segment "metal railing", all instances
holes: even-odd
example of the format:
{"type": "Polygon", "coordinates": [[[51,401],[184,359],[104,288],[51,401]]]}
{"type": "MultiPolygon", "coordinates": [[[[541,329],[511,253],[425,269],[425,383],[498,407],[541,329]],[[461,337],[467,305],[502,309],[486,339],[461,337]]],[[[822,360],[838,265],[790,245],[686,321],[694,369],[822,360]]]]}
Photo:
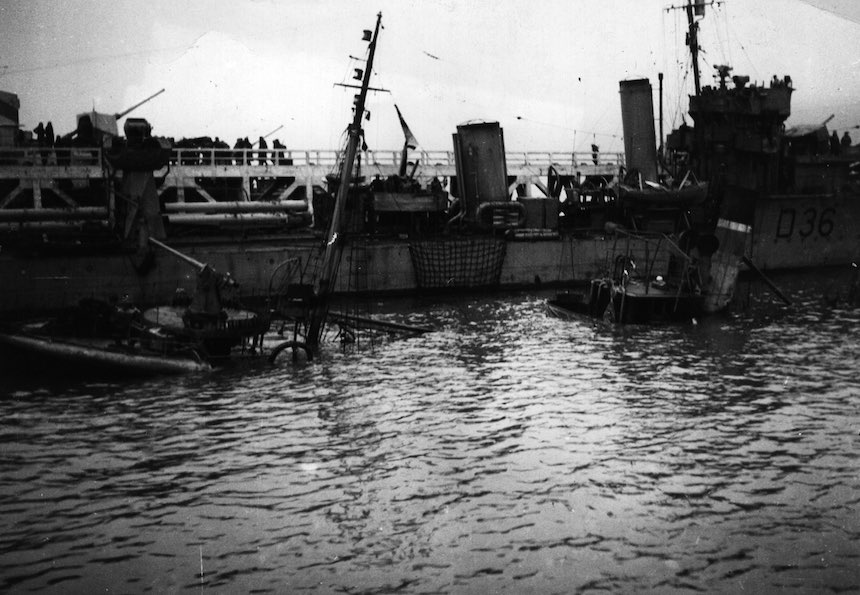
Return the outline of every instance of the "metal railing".
{"type": "MultiPolygon", "coordinates": [[[[170,163],[176,165],[334,166],[339,162],[342,152],[338,150],[251,149],[181,148],[173,148],[170,163]]],[[[59,165],[101,165],[101,148],[77,147],[9,147],[0,149],[0,166],[59,165]]],[[[624,154],[618,153],[562,152],[554,151],[506,151],[507,167],[533,166],[546,167],[554,164],[568,167],[602,165],[620,166],[624,164],[624,154]]],[[[454,152],[439,150],[418,150],[409,152],[408,160],[426,167],[439,166],[453,167],[455,163],[454,152]]],[[[361,153],[362,163],[368,165],[399,166],[402,156],[401,150],[368,150],[361,153]]]]}
{"type": "MultiPolygon", "coordinates": [[[[171,163],[179,165],[224,165],[279,166],[336,166],[342,155],[342,151],[334,150],[254,149],[192,149],[173,149],[171,163]]],[[[602,166],[618,167],[624,165],[624,155],[620,153],[563,152],[545,151],[507,151],[506,156],[508,168],[533,166],[543,168],[555,165],[567,167],[602,166]]],[[[455,167],[454,151],[409,151],[408,160],[423,167],[455,167]]],[[[403,153],[399,150],[369,150],[361,153],[361,163],[368,166],[398,167],[403,153]]]]}
{"type": "Polygon", "coordinates": [[[102,166],[102,149],[94,147],[0,147],[0,168],[12,166],[57,166],[61,167],[76,166],[102,166]]]}

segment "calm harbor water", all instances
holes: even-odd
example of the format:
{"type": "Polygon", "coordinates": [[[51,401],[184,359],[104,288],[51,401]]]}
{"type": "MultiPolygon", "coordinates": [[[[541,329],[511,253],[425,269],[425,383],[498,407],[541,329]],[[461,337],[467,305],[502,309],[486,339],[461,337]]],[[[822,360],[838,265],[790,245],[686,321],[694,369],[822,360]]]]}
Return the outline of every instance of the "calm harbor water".
{"type": "Polygon", "coordinates": [[[616,328],[587,320],[562,322],[545,315],[542,295],[475,296],[379,305],[379,313],[393,321],[434,326],[438,331],[420,337],[384,341],[346,354],[333,347],[319,363],[240,366],[206,375],[150,380],[101,381],[5,378],[0,396],[0,592],[422,593],[721,592],[839,592],[860,590],[860,310],[822,304],[820,282],[803,280],[788,287],[797,302],[793,308],[776,307],[764,292],[754,293],[750,312],[672,327],[616,328]]]}

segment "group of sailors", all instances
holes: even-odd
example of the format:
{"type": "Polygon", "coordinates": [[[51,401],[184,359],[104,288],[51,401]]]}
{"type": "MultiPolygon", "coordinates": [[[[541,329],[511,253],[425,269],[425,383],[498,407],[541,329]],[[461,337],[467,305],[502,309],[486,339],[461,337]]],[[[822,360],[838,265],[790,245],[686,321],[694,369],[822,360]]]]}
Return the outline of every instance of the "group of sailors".
{"type": "Polygon", "coordinates": [[[852,141],[849,133],[846,129],[840,141],[839,135],[835,129],[830,138],[830,152],[834,155],[839,155],[847,151],[847,149],[851,147],[852,141]]]}
{"type": "Polygon", "coordinates": [[[18,129],[12,146],[19,149],[19,153],[6,155],[0,159],[0,164],[41,164],[55,165],[59,162],[55,147],[61,147],[67,144],[61,136],[55,136],[53,125],[50,121],[45,124],[41,122],[31,132],[28,130],[18,129]]]}
{"type": "Polygon", "coordinates": [[[174,149],[179,150],[178,162],[182,165],[209,165],[213,163],[217,165],[255,165],[259,166],[274,165],[292,165],[293,160],[287,157],[286,146],[277,139],[273,140],[270,150],[265,137],[261,136],[256,143],[252,143],[247,137],[237,139],[231,151],[228,143],[215,136],[214,140],[208,137],[184,138],[173,143],[174,149]]]}
{"type": "Polygon", "coordinates": [[[50,147],[55,145],[60,139],[60,137],[55,137],[52,122],[48,121],[45,126],[41,121],[34,130],[35,138],[38,147],[50,147]]]}
{"type": "MultiPolygon", "coordinates": [[[[261,136],[256,143],[251,143],[248,137],[238,138],[232,148],[218,137],[213,140],[209,137],[184,138],[173,143],[173,148],[181,151],[181,157],[177,161],[184,165],[211,165],[214,157],[215,165],[292,165],[292,159],[287,157],[286,146],[278,139],[274,139],[270,151],[265,137],[261,136]]],[[[93,132],[92,126],[79,126],[74,135],[55,136],[53,125],[50,121],[45,124],[41,121],[31,132],[20,129],[14,145],[31,149],[36,148],[46,150],[76,146],[94,146],[98,144],[93,132]]]]}

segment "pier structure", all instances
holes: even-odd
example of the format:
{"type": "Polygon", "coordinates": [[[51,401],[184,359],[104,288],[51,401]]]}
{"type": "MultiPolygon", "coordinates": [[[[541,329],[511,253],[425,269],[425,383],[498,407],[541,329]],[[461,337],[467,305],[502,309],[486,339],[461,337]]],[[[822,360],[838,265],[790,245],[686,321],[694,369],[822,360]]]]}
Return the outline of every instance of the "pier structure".
{"type": "MultiPolygon", "coordinates": [[[[200,223],[203,217],[214,218],[212,223],[241,220],[245,225],[250,221],[283,220],[288,214],[307,213],[311,207],[314,193],[324,191],[326,177],[336,171],[342,152],[335,150],[173,148],[168,165],[153,173],[159,197],[167,217],[175,223],[200,223]]],[[[112,169],[104,159],[102,149],[81,147],[12,147],[0,149],[0,231],[76,229],[113,226],[116,201],[123,202],[111,182],[122,173],[112,169]]],[[[625,160],[621,153],[531,151],[506,151],[510,188],[521,196],[548,194],[549,178],[614,180],[625,160]]],[[[424,186],[434,177],[445,186],[456,173],[455,152],[415,150],[411,152],[407,172],[424,186]]],[[[402,150],[367,151],[360,152],[356,174],[367,181],[397,175],[401,166],[402,150]]],[[[307,216],[295,220],[295,226],[307,223],[307,216]]]]}
{"type": "Polygon", "coordinates": [[[36,230],[43,231],[84,226],[100,226],[112,223],[114,197],[107,183],[109,175],[101,148],[79,148],[73,147],[55,148],[17,147],[13,148],[0,148],[0,231],[36,230]]]}
{"type": "MultiPolygon", "coordinates": [[[[283,200],[301,198],[299,191],[304,188],[304,198],[312,199],[313,187],[323,187],[326,176],[336,171],[343,152],[334,150],[183,149],[175,150],[171,168],[159,192],[163,193],[175,188],[178,202],[185,202],[186,191],[193,189],[209,202],[217,199],[196,181],[226,179],[241,180],[239,200],[253,200],[259,196],[269,199],[283,200]],[[272,180],[290,180],[290,184],[278,186],[275,195],[272,180]]],[[[602,177],[609,181],[614,179],[624,162],[622,153],[606,153],[596,156],[591,152],[509,151],[506,155],[508,171],[518,185],[534,184],[539,188],[544,187],[552,166],[557,176],[602,177]]],[[[409,173],[423,185],[435,177],[439,180],[457,175],[454,151],[422,151],[412,151],[409,167],[409,173]]],[[[400,150],[363,151],[358,159],[357,174],[368,180],[378,176],[383,179],[398,174],[402,154],[400,150]]]]}

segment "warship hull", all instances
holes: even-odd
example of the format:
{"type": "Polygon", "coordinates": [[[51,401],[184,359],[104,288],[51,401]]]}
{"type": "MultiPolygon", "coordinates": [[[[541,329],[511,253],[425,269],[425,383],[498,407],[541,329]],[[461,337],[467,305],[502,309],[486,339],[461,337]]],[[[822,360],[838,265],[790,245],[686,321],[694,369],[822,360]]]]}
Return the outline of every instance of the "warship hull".
{"type": "MultiPolygon", "coordinates": [[[[96,148],[83,159],[70,155],[70,164],[23,165],[21,149],[7,150],[15,162],[0,169],[6,187],[0,205],[0,281],[0,316],[64,308],[89,298],[127,297],[140,305],[166,303],[178,288],[194,289],[194,272],[177,260],[156,252],[144,263],[133,239],[116,240],[124,226],[119,197],[103,184],[102,158],[96,148]],[[41,243],[42,237],[62,239],[68,243],[41,243]]],[[[317,266],[323,240],[317,225],[316,200],[336,152],[269,152],[262,163],[254,163],[248,152],[212,150],[210,155],[194,153],[198,164],[189,164],[184,150],[174,150],[165,174],[156,172],[158,198],[163,204],[167,243],[192,257],[234,275],[243,299],[266,299],[272,292],[273,276],[281,263],[298,257],[309,281],[317,266]],[[235,186],[251,200],[236,201],[215,191],[235,186]]],[[[419,236],[408,227],[424,215],[409,212],[393,214],[403,226],[378,233],[356,228],[347,236],[334,292],[342,294],[402,294],[480,289],[515,289],[560,286],[586,282],[604,272],[617,240],[611,233],[603,233],[602,207],[592,207],[586,230],[573,224],[563,198],[518,196],[523,208],[518,215],[517,228],[470,235],[419,236]]],[[[850,188],[834,193],[791,195],[759,195],[752,198],[755,216],[748,254],[761,270],[775,270],[849,266],[857,259],[860,239],[860,199],[850,188]]],[[[523,187],[553,180],[568,180],[578,171],[587,179],[611,180],[622,162],[620,155],[604,156],[599,164],[590,163],[591,155],[510,152],[506,156],[508,182],[523,187]]],[[[417,177],[456,179],[452,152],[422,153],[417,177]]],[[[378,154],[363,157],[385,174],[396,171],[396,154],[386,161],[378,154]]]]}
{"type": "MultiPolygon", "coordinates": [[[[563,285],[591,278],[604,269],[614,241],[610,236],[588,238],[562,237],[522,240],[492,241],[482,238],[423,240],[424,248],[430,243],[439,246],[448,254],[431,275],[421,273],[421,263],[416,261],[416,244],[401,240],[368,239],[348,244],[345,248],[335,291],[341,294],[413,294],[417,292],[446,292],[475,289],[509,289],[563,285]],[[502,252],[501,258],[489,259],[481,256],[491,249],[502,252]]],[[[136,304],[168,303],[178,288],[193,291],[196,280],[193,269],[167,255],[156,254],[145,272],[140,272],[132,254],[42,254],[29,257],[0,253],[0,276],[6,288],[0,295],[0,313],[21,313],[62,308],[85,299],[108,299],[113,296],[127,297],[136,304]]],[[[273,242],[172,242],[173,246],[193,258],[204,261],[217,270],[229,271],[238,284],[243,300],[258,301],[266,299],[272,291],[272,278],[281,263],[298,257],[312,271],[319,252],[319,241],[304,238],[273,242]]]]}
{"type": "Polygon", "coordinates": [[[757,199],[752,232],[751,260],[764,270],[781,270],[814,269],[832,266],[849,266],[860,257],[860,193],[844,193],[836,194],[806,195],[776,195],[757,199]]]}

